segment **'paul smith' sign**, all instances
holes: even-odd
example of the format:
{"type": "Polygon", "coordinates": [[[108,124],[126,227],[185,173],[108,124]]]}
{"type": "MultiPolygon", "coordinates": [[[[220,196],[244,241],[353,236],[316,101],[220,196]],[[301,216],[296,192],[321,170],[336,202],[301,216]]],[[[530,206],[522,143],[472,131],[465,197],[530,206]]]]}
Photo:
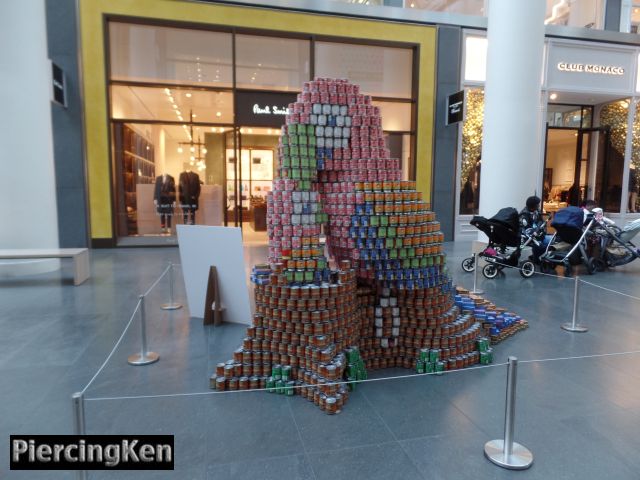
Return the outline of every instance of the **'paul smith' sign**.
{"type": "Polygon", "coordinates": [[[289,113],[289,109],[287,108],[275,105],[270,106],[268,105],[263,107],[256,103],[253,106],[253,113],[257,115],[286,115],[289,113]]]}
{"type": "Polygon", "coordinates": [[[624,75],[625,71],[623,67],[607,65],[573,63],[559,62],[557,65],[557,69],[564,72],[589,73],[608,75],[620,76],[624,75]]]}
{"type": "Polygon", "coordinates": [[[280,128],[285,122],[284,116],[288,114],[288,106],[296,101],[296,93],[288,92],[241,91],[237,91],[235,97],[235,114],[237,124],[243,126],[252,126],[276,128],[280,128]]]}

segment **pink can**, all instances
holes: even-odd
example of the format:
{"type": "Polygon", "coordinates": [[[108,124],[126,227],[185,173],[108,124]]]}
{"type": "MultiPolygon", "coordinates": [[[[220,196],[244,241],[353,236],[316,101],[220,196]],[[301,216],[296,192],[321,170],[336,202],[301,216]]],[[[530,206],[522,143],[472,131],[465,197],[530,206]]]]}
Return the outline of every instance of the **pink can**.
{"type": "Polygon", "coordinates": [[[347,105],[347,95],[344,93],[338,93],[338,102],[336,102],[340,105],[347,105]]]}
{"type": "Polygon", "coordinates": [[[334,148],[333,151],[333,158],[336,159],[342,159],[342,149],[340,148],[334,148]]]}
{"type": "Polygon", "coordinates": [[[333,105],[338,104],[338,94],[336,93],[330,93],[329,98],[329,103],[333,105]]]}
{"type": "Polygon", "coordinates": [[[312,92],[310,95],[310,103],[320,103],[320,94],[316,91],[317,92],[312,92]]]}
{"type": "Polygon", "coordinates": [[[361,118],[361,123],[363,126],[367,126],[371,125],[371,122],[373,117],[368,116],[364,116],[362,117],[361,118]]]}
{"type": "Polygon", "coordinates": [[[334,161],[331,159],[326,159],[325,162],[325,170],[334,170],[334,161]]]}
{"type": "Polygon", "coordinates": [[[343,148],[343,153],[342,151],[343,158],[348,160],[351,159],[351,148],[343,148]]]}
{"type": "Polygon", "coordinates": [[[354,94],[349,94],[349,93],[346,95],[347,99],[347,105],[349,105],[349,106],[357,104],[357,96],[354,94]]]}
{"type": "Polygon", "coordinates": [[[317,103],[328,104],[329,102],[329,94],[326,92],[320,92],[320,101],[317,103]]]}

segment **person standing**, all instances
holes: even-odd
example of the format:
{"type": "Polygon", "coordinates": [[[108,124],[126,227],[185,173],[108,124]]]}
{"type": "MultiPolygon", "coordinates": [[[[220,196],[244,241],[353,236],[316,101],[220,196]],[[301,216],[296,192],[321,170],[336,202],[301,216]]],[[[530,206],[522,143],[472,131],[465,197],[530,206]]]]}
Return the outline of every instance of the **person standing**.
{"type": "Polygon", "coordinates": [[[636,205],[637,201],[638,193],[638,180],[635,165],[631,164],[629,172],[629,183],[628,187],[629,199],[629,207],[628,209],[629,213],[637,213],[636,205]]]}

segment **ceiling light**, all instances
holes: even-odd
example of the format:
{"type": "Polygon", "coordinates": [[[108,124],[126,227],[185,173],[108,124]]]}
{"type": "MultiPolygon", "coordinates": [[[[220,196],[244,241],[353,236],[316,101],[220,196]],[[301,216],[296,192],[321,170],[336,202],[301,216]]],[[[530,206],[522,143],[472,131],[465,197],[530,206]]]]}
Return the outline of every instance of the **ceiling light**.
{"type": "Polygon", "coordinates": [[[190,164],[191,165],[193,166],[195,162],[193,161],[191,161],[190,164]]]}
{"type": "Polygon", "coordinates": [[[223,114],[219,111],[217,112],[216,113],[216,117],[221,117],[222,115],[223,114]]]}
{"type": "Polygon", "coordinates": [[[183,117],[180,115],[178,115],[178,119],[181,121],[184,121],[183,117]]]}
{"type": "Polygon", "coordinates": [[[192,96],[192,94],[191,93],[187,93],[184,95],[188,98],[191,98],[192,96]]]}
{"type": "Polygon", "coordinates": [[[207,153],[207,149],[205,148],[203,148],[202,151],[203,154],[206,154],[207,153]]]}
{"type": "Polygon", "coordinates": [[[242,127],[240,130],[241,135],[242,134],[244,133],[244,129],[242,127]]]}
{"type": "Polygon", "coordinates": [[[268,134],[272,134],[272,131],[269,127],[268,132],[268,134]]]}
{"type": "Polygon", "coordinates": [[[177,110],[174,112],[178,115],[176,116],[181,116],[181,112],[178,110],[177,110]]]}
{"type": "Polygon", "coordinates": [[[224,133],[225,129],[222,127],[220,127],[219,131],[221,132],[219,133],[224,133]]]}
{"type": "Polygon", "coordinates": [[[253,133],[253,129],[249,128],[248,131],[248,133],[251,133],[249,134],[253,133]]]}
{"type": "Polygon", "coordinates": [[[173,96],[169,96],[168,99],[171,103],[174,103],[174,99],[173,96]]]}
{"type": "Polygon", "coordinates": [[[263,65],[260,63],[258,63],[258,67],[261,67],[263,65]]]}
{"type": "Polygon", "coordinates": [[[178,109],[178,106],[174,103],[172,106],[172,108],[177,109],[178,109]]]}
{"type": "Polygon", "coordinates": [[[198,116],[196,114],[192,114],[192,117],[195,118],[198,116]]]}
{"type": "Polygon", "coordinates": [[[196,147],[192,146],[191,145],[190,150],[192,153],[195,152],[195,148],[196,147]]]}
{"type": "Polygon", "coordinates": [[[549,97],[552,100],[556,100],[557,98],[557,94],[555,93],[551,93],[549,97]]]}
{"type": "Polygon", "coordinates": [[[414,8],[415,6],[414,2],[413,4],[412,2],[410,5],[411,8],[414,8]]]}
{"type": "Polygon", "coordinates": [[[183,154],[183,149],[180,145],[177,149],[177,152],[181,154],[182,152],[183,154]]]}
{"type": "Polygon", "coordinates": [[[195,156],[190,156],[190,159],[192,163],[192,165],[195,160],[195,156]]]}
{"type": "Polygon", "coordinates": [[[171,92],[169,88],[165,88],[165,90],[164,90],[167,95],[170,96],[171,94],[171,92]]]}
{"type": "Polygon", "coordinates": [[[211,127],[211,131],[214,132],[216,132],[216,128],[215,127],[211,127]]]}
{"type": "Polygon", "coordinates": [[[188,125],[184,124],[181,126],[185,129],[188,127],[186,126],[188,125]]]}

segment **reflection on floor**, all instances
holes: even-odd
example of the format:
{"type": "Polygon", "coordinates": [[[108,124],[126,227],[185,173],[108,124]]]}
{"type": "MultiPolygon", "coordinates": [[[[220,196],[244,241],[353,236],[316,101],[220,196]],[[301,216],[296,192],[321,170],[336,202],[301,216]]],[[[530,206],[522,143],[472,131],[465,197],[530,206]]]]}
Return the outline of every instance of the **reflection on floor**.
{"type": "MultiPolygon", "coordinates": [[[[91,472],[91,479],[344,479],[487,479],[637,479],[640,463],[640,354],[519,364],[515,439],[534,452],[534,466],[526,472],[503,471],[483,458],[483,443],[503,436],[505,366],[459,371],[439,377],[393,379],[358,385],[346,409],[337,417],[327,416],[305,400],[258,392],[115,400],[92,400],[85,403],[88,434],[159,433],[175,434],[175,472],[91,472]]],[[[70,394],[83,388],[107,356],[131,315],[138,296],[154,282],[168,261],[180,262],[177,248],[151,249],[92,250],[92,279],[79,287],[72,286],[71,264],[64,263],[63,272],[0,282],[0,431],[5,436],[12,433],[55,434],[72,433],[70,394]]],[[[512,354],[522,361],[640,350],[640,307],[637,301],[583,284],[578,319],[589,327],[588,333],[574,334],[560,330],[560,323],[571,319],[573,281],[550,277],[522,278],[513,270],[493,280],[478,279],[487,299],[516,311],[529,320],[531,328],[495,347],[496,366],[512,354]]],[[[144,367],[129,367],[125,358],[139,350],[139,326],[137,317],[112,359],[85,394],[89,399],[209,391],[208,378],[217,362],[229,359],[243,336],[243,326],[203,327],[201,320],[189,318],[187,308],[171,312],[158,309],[169,294],[165,279],[147,297],[147,325],[150,348],[160,354],[160,362],[144,367]]],[[[640,291],[640,260],[625,267],[583,278],[590,282],[637,296],[640,291]]],[[[448,244],[449,267],[456,283],[470,288],[473,275],[464,273],[459,264],[470,249],[470,244],[448,244]]],[[[0,479],[67,479],[69,472],[8,472],[7,456],[0,458],[0,479]]],[[[266,258],[266,245],[249,245],[244,249],[247,267],[266,258]]],[[[186,304],[181,276],[177,271],[176,300],[186,304]]],[[[375,375],[392,376],[408,372],[384,370],[375,375]]]]}

